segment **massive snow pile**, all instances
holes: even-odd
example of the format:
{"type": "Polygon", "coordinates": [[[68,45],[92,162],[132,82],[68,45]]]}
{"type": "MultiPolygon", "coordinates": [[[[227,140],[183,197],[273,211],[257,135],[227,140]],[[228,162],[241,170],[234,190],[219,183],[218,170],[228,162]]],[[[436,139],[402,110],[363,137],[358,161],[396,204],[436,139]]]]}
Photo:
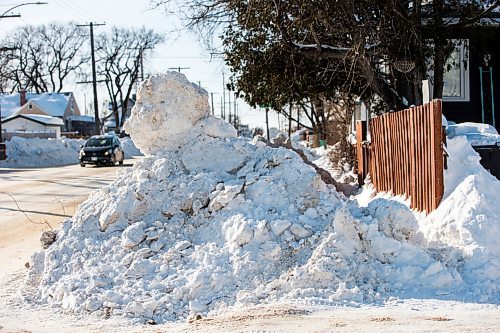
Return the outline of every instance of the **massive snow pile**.
{"type": "Polygon", "coordinates": [[[80,145],[84,144],[86,140],[64,139],[41,139],[37,138],[27,139],[19,137],[14,137],[6,142],[7,152],[7,159],[4,161],[0,161],[0,167],[45,167],[66,165],[78,163],[78,153],[80,149],[80,145]]]}
{"type": "Polygon", "coordinates": [[[150,154],[131,169],[123,169],[114,183],[92,194],[80,207],[74,217],[65,221],[55,243],[48,249],[33,255],[27,280],[22,291],[26,299],[76,311],[129,316],[134,320],[159,322],[182,319],[196,313],[216,313],[230,307],[282,301],[320,302],[325,304],[378,301],[389,295],[397,295],[425,297],[448,294],[453,297],[499,301],[498,279],[491,275],[481,277],[479,270],[475,276],[485,283],[490,279],[490,289],[478,289],[466,270],[469,256],[461,247],[436,238],[441,243],[433,247],[424,240],[415,217],[406,205],[382,199],[373,200],[367,207],[361,208],[336,192],[334,188],[323,183],[312,167],[305,164],[297,154],[284,148],[270,148],[260,141],[251,142],[235,137],[235,131],[227,124],[209,115],[206,92],[189,83],[182,74],[169,73],[152,77],[140,87],[137,104],[126,128],[141,150],[150,154]]]}

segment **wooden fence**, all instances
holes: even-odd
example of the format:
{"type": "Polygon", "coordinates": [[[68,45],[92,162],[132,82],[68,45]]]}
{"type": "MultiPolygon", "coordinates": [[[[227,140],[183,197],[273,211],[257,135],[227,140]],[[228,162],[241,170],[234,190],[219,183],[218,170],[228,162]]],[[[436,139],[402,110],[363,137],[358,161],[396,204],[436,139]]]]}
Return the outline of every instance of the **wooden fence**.
{"type": "Polygon", "coordinates": [[[368,173],[377,192],[391,192],[411,199],[411,207],[428,213],[437,208],[442,198],[444,189],[443,176],[443,144],[442,121],[442,100],[435,100],[427,104],[402,111],[389,113],[370,120],[369,127],[371,143],[366,142],[366,123],[357,122],[357,146],[358,174],[362,180],[368,173]]]}

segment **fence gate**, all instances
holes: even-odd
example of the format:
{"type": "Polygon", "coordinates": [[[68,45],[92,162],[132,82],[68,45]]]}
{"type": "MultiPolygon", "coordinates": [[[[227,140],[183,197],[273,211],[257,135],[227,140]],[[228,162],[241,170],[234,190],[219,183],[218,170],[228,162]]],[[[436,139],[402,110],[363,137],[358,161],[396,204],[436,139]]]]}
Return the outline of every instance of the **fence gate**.
{"type": "Polygon", "coordinates": [[[357,131],[358,139],[357,149],[358,165],[358,174],[362,176],[369,174],[377,192],[391,192],[396,195],[403,195],[411,200],[411,207],[428,213],[437,208],[443,196],[444,189],[443,162],[442,100],[435,100],[427,104],[401,111],[388,113],[370,120],[369,124],[371,139],[371,143],[361,143],[363,138],[362,124],[357,123],[357,128],[361,129],[361,134],[357,131]]]}

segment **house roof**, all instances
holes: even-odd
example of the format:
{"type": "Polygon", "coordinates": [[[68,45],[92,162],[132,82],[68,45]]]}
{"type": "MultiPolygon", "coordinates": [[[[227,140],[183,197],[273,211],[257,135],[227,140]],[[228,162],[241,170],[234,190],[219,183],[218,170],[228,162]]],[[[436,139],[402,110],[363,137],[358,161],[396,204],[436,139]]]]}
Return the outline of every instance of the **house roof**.
{"type": "Polygon", "coordinates": [[[93,116],[86,115],[82,115],[78,116],[72,115],[73,116],[69,116],[67,119],[71,121],[85,122],[94,123],[95,121],[93,116]]]}
{"type": "MultiPolygon", "coordinates": [[[[61,93],[43,93],[39,94],[33,93],[26,93],[26,98],[27,102],[33,102],[50,116],[59,117],[63,116],[70,101],[72,94],[71,92],[65,92],[61,93]]],[[[4,118],[12,115],[20,109],[20,93],[14,93],[12,94],[0,94],[0,104],[2,116],[4,118]]]]}
{"type": "Polygon", "coordinates": [[[5,118],[0,122],[5,123],[6,123],[15,119],[20,118],[26,119],[46,126],[60,126],[60,127],[64,126],[64,123],[62,119],[55,117],[43,115],[35,114],[23,114],[19,115],[15,115],[5,118]]]}

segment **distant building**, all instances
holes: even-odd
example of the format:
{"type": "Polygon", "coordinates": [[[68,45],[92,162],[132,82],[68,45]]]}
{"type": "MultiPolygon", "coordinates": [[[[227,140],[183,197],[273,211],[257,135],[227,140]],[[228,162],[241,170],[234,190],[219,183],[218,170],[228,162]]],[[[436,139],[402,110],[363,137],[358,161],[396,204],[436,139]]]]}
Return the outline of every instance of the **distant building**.
{"type": "MultiPolygon", "coordinates": [[[[87,136],[92,135],[95,127],[94,118],[89,116],[81,115],[80,111],[73,93],[72,92],[50,93],[31,93],[24,91],[18,93],[6,94],[0,94],[0,111],[1,119],[10,122],[16,119],[8,129],[9,130],[15,127],[18,129],[26,127],[27,130],[23,130],[17,131],[11,135],[4,133],[7,137],[14,135],[20,135],[28,137],[31,129],[36,128],[39,132],[44,129],[33,124],[19,127],[21,121],[25,122],[36,119],[37,121],[51,126],[55,124],[59,127],[57,138],[63,132],[71,132],[78,135],[87,136]],[[25,118],[12,118],[23,114],[25,118]],[[44,116],[42,117],[33,117],[35,116],[44,116]]],[[[46,137],[54,137],[54,129],[44,126],[47,133],[46,137]]],[[[7,132],[6,128],[3,128],[3,132],[7,132]]],[[[39,134],[39,138],[45,135],[39,134]]]]}
{"type": "Polygon", "coordinates": [[[67,132],[77,132],[81,136],[90,136],[95,134],[95,120],[93,116],[83,115],[75,115],[69,116],[66,120],[65,127],[67,132]]]}
{"type": "MultiPolygon", "coordinates": [[[[113,106],[111,101],[108,106],[108,110],[110,113],[102,119],[103,127],[105,132],[112,132],[116,130],[116,122],[115,117],[113,113],[113,106]]],[[[124,122],[130,117],[132,108],[135,106],[136,100],[136,96],[134,93],[131,98],[128,99],[127,108],[124,113],[122,105],[118,105],[118,113],[119,118],[120,122],[123,116],[124,122]]]]}
{"type": "Polygon", "coordinates": [[[4,118],[1,120],[4,139],[9,140],[14,136],[19,136],[27,138],[32,138],[36,137],[41,138],[54,138],[59,139],[61,135],[61,130],[64,124],[61,118],[38,114],[19,114],[4,118]]]}
{"type": "Polygon", "coordinates": [[[40,115],[58,118],[62,120],[64,125],[63,131],[68,131],[67,125],[69,116],[81,116],[80,111],[72,92],[52,93],[41,93],[39,94],[22,91],[20,93],[6,94],[0,94],[1,119],[6,118],[16,115],[40,115]]]}

